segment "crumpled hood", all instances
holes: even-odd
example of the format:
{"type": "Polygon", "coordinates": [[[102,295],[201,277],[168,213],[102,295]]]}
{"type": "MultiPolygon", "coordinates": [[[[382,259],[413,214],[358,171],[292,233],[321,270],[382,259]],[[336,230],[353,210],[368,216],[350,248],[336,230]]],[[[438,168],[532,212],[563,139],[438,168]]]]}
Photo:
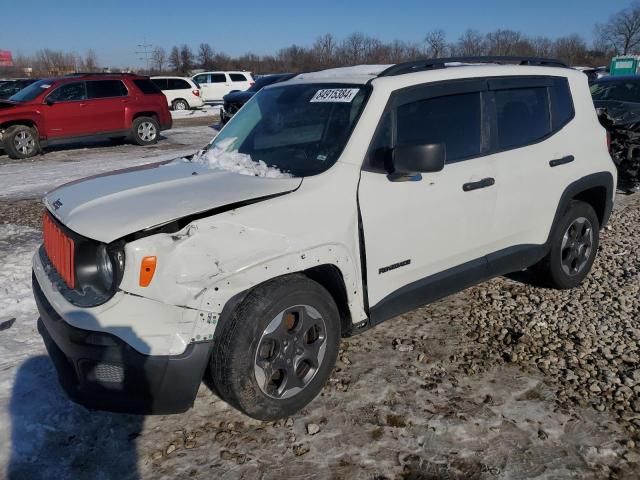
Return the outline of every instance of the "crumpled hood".
{"type": "Polygon", "coordinates": [[[109,173],[65,184],[46,194],[44,203],[54,216],[70,229],[83,236],[107,243],[135,232],[159,225],[193,214],[267,196],[290,192],[298,188],[302,178],[264,178],[211,169],[199,164],[183,161],[175,161],[170,163],[153,164],[109,173]]]}

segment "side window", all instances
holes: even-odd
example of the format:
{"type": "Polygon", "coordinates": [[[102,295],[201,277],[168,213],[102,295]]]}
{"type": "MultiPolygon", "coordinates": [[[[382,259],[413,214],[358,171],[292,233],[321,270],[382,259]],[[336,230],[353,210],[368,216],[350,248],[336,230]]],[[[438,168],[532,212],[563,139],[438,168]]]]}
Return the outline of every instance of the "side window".
{"type": "Polygon", "coordinates": [[[481,96],[479,92],[474,92],[426,99],[399,106],[396,113],[396,145],[446,144],[447,163],[453,162],[480,154],[482,133],[481,122],[481,96]]]}
{"type": "Polygon", "coordinates": [[[242,74],[236,73],[229,74],[229,75],[232,82],[246,82],[248,81],[246,77],[242,74]]]}
{"type": "Polygon", "coordinates": [[[209,74],[198,74],[200,75],[196,75],[193,79],[197,84],[204,84],[209,83],[209,74]]]}
{"type": "Polygon", "coordinates": [[[500,90],[495,91],[496,108],[497,112],[498,148],[504,150],[532,143],[543,138],[551,133],[551,118],[549,109],[548,90],[545,86],[527,88],[500,90]]]}
{"type": "Polygon", "coordinates": [[[185,80],[179,79],[168,79],[168,89],[171,90],[180,90],[189,89],[191,88],[189,84],[185,80]]]}
{"type": "Polygon", "coordinates": [[[163,90],[167,90],[168,88],[168,80],[163,78],[152,78],[151,80],[159,89],[163,90]]]}
{"type": "Polygon", "coordinates": [[[225,83],[227,82],[226,75],[223,73],[215,73],[210,75],[210,83],[225,83]]]}
{"type": "Polygon", "coordinates": [[[102,80],[98,81],[87,81],[88,97],[92,99],[108,98],[126,96],[127,92],[122,82],[118,80],[102,80]]]}
{"type": "Polygon", "coordinates": [[[136,79],[132,81],[140,91],[144,94],[158,94],[162,92],[151,80],[147,79],[136,79]]]}
{"type": "Polygon", "coordinates": [[[554,78],[551,93],[552,127],[554,131],[560,130],[564,126],[574,117],[574,107],[571,93],[568,82],[565,78],[554,78]]]}
{"type": "Polygon", "coordinates": [[[85,82],[76,82],[74,83],[68,83],[61,86],[51,93],[51,94],[46,98],[55,102],[62,102],[73,101],[86,100],[87,96],[85,82]]]}

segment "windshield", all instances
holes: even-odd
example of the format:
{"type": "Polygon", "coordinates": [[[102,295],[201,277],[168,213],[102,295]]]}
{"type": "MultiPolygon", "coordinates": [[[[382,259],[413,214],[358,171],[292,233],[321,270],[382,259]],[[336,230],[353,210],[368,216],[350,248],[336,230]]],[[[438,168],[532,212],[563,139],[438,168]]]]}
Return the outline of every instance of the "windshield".
{"type": "Polygon", "coordinates": [[[610,80],[592,84],[590,88],[592,96],[594,100],[606,100],[628,102],[640,102],[640,82],[636,80],[627,80],[613,81],[610,80]]]}
{"type": "MultiPolygon", "coordinates": [[[[270,88],[260,91],[235,115],[209,146],[200,158],[208,163],[210,167],[229,169],[229,163],[243,164],[244,171],[247,162],[266,167],[268,172],[278,171],[284,175],[299,177],[315,175],[325,171],[337,161],[365,104],[368,88],[363,85],[312,84],[301,84],[270,88]]],[[[259,175],[263,169],[253,174],[259,175]]]]}
{"type": "Polygon", "coordinates": [[[43,92],[51,87],[52,83],[51,81],[44,80],[40,80],[26,87],[15,94],[9,98],[9,100],[19,102],[24,102],[33,100],[43,92]]]}

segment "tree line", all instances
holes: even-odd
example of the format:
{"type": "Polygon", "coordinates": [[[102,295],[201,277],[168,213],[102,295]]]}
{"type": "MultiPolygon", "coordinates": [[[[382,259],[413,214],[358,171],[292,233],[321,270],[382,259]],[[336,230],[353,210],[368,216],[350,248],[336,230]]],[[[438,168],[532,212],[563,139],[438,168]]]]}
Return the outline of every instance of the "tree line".
{"type": "MultiPolygon", "coordinates": [[[[154,47],[149,56],[148,69],[138,68],[137,72],[150,74],[165,73],[188,75],[195,69],[214,70],[246,70],[257,73],[313,71],[328,68],[358,64],[387,64],[420,59],[456,56],[535,56],[556,58],[574,66],[606,66],[614,55],[640,53],[640,2],[636,1],[629,7],[615,14],[607,21],[594,27],[594,40],[590,45],[580,34],[573,34],[554,39],[544,36],[528,36],[518,31],[507,29],[500,29],[486,33],[471,29],[467,30],[454,41],[449,41],[445,31],[438,29],[427,32],[421,42],[409,42],[398,40],[386,42],[362,33],[354,33],[340,40],[330,33],[319,36],[311,46],[292,45],[282,49],[272,55],[258,55],[251,53],[233,57],[221,52],[216,52],[209,43],[202,43],[194,50],[190,45],[173,46],[168,52],[161,46],[154,47]]],[[[16,68],[32,67],[34,76],[52,75],[77,71],[92,72],[101,70],[95,52],[89,49],[84,56],[44,48],[31,57],[19,56],[15,59],[16,68]]]]}

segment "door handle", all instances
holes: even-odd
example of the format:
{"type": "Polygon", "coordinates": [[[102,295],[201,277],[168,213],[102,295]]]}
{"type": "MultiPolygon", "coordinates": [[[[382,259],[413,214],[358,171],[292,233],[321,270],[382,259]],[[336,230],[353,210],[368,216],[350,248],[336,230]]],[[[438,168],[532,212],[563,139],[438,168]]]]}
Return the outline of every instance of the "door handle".
{"type": "Polygon", "coordinates": [[[549,166],[554,167],[570,163],[574,161],[575,159],[574,155],[569,155],[567,156],[549,161],[549,166]]]}
{"type": "Polygon", "coordinates": [[[79,103],[79,106],[81,107],[85,107],[88,105],[85,103],[79,103]]]}
{"type": "Polygon", "coordinates": [[[483,188],[486,188],[495,185],[495,178],[489,177],[475,182],[471,182],[463,184],[462,189],[466,192],[483,188]]]}

